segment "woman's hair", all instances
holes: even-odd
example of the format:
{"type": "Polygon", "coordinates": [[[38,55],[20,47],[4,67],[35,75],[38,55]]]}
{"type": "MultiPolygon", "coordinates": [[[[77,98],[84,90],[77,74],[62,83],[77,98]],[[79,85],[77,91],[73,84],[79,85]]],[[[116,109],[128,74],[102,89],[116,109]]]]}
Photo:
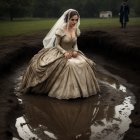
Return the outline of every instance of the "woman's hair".
{"type": "Polygon", "coordinates": [[[69,11],[65,16],[64,21],[67,23],[69,19],[76,15],[77,15],[79,19],[79,14],[76,10],[74,11],[69,11]]]}

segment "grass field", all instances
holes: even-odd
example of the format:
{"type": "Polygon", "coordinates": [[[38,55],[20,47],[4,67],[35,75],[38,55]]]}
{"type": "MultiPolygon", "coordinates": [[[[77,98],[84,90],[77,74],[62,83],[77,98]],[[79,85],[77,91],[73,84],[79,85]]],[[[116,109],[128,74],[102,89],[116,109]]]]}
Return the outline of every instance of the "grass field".
{"type": "MultiPolygon", "coordinates": [[[[55,22],[58,19],[19,19],[12,22],[8,21],[0,21],[0,37],[7,36],[12,36],[24,34],[29,34],[40,31],[45,30],[49,30],[55,22]]],[[[83,18],[85,19],[81,19],[81,23],[80,28],[82,29],[96,27],[118,27],[120,26],[119,19],[117,18],[104,19],[88,18],[83,18]]],[[[130,18],[130,22],[127,24],[130,26],[140,26],[140,17],[138,18],[130,18]]]]}

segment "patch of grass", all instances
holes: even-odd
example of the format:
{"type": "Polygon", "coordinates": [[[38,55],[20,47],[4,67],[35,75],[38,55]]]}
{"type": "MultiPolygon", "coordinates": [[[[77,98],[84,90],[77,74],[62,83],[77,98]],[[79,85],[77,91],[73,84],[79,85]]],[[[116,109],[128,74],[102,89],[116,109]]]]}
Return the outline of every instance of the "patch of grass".
{"type": "Polygon", "coordinates": [[[24,20],[26,21],[21,20],[13,21],[14,22],[6,21],[1,21],[0,24],[0,36],[13,36],[21,34],[32,33],[36,31],[45,30],[47,30],[51,28],[54,23],[55,23],[56,19],[46,19],[42,20],[43,19],[39,20],[24,20]]]}
{"type": "MultiPolygon", "coordinates": [[[[82,28],[95,27],[120,27],[120,25],[119,18],[113,18],[99,19],[101,18],[94,19],[90,18],[86,19],[87,18],[81,20],[81,26],[82,28]]],[[[129,26],[136,26],[140,25],[140,18],[130,18],[130,21],[128,23],[129,26]]]]}
{"type": "MultiPolygon", "coordinates": [[[[23,34],[30,34],[38,31],[45,30],[49,30],[56,21],[58,19],[43,19],[27,18],[20,19],[16,19],[16,20],[12,22],[8,21],[0,21],[0,37],[5,36],[13,36],[23,34]]],[[[82,29],[96,27],[120,27],[119,18],[102,19],[96,18],[82,18],[80,28],[82,29]]],[[[140,18],[130,18],[130,20],[128,24],[130,26],[139,26],[140,24],[140,18]]]]}

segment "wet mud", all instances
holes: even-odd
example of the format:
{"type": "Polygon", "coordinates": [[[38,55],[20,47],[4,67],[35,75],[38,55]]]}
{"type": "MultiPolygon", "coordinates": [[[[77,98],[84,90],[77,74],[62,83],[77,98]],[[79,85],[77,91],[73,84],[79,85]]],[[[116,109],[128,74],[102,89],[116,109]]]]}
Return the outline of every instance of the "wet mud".
{"type": "Polygon", "coordinates": [[[125,139],[130,140],[135,140],[140,138],[139,109],[139,99],[140,84],[139,80],[140,68],[138,60],[140,56],[138,35],[140,30],[140,27],[132,27],[129,29],[124,30],[118,29],[108,29],[84,31],[78,40],[79,47],[85,54],[96,62],[98,79],[102,90],[101,94],[84,99],[68,100],[58,100],[44,96],[26,95],[22,96],[18,90],[20,83],[21,77],[27,66],[28,62],[33,55],[42,48],[42,39],[45,35],[44,32],[29,36],[25,36],[9,37],[0,39],[0,75],[1,73],[0,82],[1,86],[0,87],[1,91],[0,96],[0,125],[0,137],[2,140],[11,139],[15,140],[20,139],[54,139],[69,140],[73,139],[90,140],[94,139],[117,140],[125,139]]]}

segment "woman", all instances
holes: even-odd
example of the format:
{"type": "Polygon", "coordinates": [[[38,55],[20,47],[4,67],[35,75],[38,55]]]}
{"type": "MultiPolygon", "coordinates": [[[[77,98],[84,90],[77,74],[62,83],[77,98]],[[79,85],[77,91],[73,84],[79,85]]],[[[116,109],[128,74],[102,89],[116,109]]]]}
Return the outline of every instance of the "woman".
{"type": "Polygon", "coordinates": [[[31,93],[46,94],[51,97],[54,97],[60,99],[66,99],[82,97],[88,97],[97,93],[100,89],[97,81],[95,76],[94,69],[95,65],[94,62],[84,56],[78,49],[77,42],[77,38],[80,34],[79,26],[80,22],[80,17],[77,11],[73,9],[69,9],[63,14],[50,31],[47,35],[43,41],[44,48],[40,51],[32,58],[28,67],[23,77],[22,84],[21,88],[24,93],[31,93]]]}

